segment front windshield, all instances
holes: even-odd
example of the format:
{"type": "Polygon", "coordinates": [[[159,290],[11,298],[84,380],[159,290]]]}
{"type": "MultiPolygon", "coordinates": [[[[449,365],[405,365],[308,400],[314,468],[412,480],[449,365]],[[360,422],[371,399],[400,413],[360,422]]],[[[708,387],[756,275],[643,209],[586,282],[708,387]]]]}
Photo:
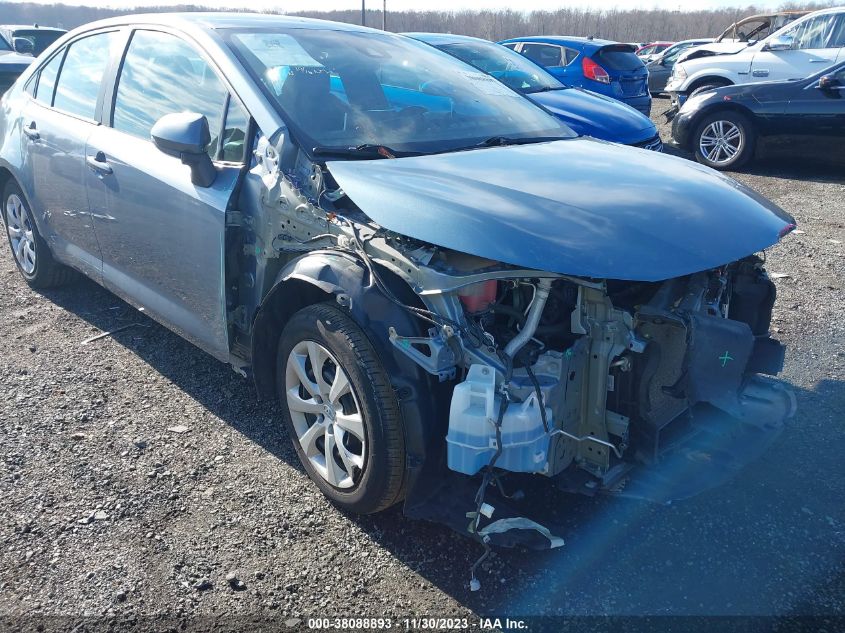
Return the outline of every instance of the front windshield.
{"type": "Polygon", "coordinates": [[[274,103],[301,146],[306,150],[377,145],[404,152],[439,152],[468,147],[494,137],[513,139],[567,138],[577,136],[553,116],[489,76],[428,45],[402,36],[370,32],[301,28],[278,28],[270,30],[229,31],[225,37],[240,60],[274,103]]]}
{"type": "Polygon", "coordinates": [[[0,36],[0,50],[7,51],[11,51],[12,49],[8,42],[5,39],[1,34],[0,36]]]}
{"type": "Polygon", "coordinates": [[[524,94],[552,90],[558,90],[566,87],[553,76],[523,56],[512,50],[498,44],[478,42],[462,42],[438,45],[438,48],[498,79],[513,89],[524,94]]]}

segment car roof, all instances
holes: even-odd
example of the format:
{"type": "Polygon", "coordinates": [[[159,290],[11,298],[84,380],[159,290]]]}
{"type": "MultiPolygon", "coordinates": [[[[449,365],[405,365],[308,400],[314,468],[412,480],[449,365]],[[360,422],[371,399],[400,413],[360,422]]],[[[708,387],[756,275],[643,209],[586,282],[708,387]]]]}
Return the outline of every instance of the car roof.
{"type": "Polygon", "coordinates": [[[403,32],[402,35],[428,43],[433,45],[465,42],[470,43],[474,42],[494,45],[495,43],[485,39],[471,36],[444,33],[422,32],[403,32]]]}
{"type": "Polygon", "coordinates": [[[36,25],[12,24],[0,24],[0,30],[16,31],[19,30],[30,30],[49,31],[66,32],[66,29],[36,25]]]}
{"type": "Polygon", "coordinates": [[[274,27],[304,28],[332,30],[372,32],[376,29],[350,24],[317,19],[269,14],[225,12],[175,12],[173,13],[144,13],[123,15],[85,24],[81,29],[88,30],[109,26],[144,24],[148,25],[173,26],[188,31],[197,29],[202,30],[209,30],[231,28],[260,28],[274,27]]]}
{"type": "MultiPolygon", "coordinates": [[[[503,40],[498,43],[529,42],[544,43],[556,45],[564,45],[581,50],[588,49],[595,50],[610,45],[619,44],[619,42],[608,40],[594,38],[571,36],[530,36],[528,37],[519,37],[503,40]]],[[[633,45],[626,44],[628,47],[633,45]]]]}

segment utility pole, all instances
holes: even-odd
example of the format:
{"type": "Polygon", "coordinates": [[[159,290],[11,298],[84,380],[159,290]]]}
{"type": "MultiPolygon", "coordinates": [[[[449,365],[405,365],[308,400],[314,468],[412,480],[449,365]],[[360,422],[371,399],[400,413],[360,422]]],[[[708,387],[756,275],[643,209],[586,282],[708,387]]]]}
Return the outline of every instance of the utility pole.
{"type": "Polygon", "coordinates": [[[382,24],[382,30],[386,32],[386,16],[387,12],[386,5],[387,0],[383,0],[382,24]]]}
{"type": "Polygon", "coordinates": [[[365,4],[366,0],[362,0],[361,18],[361,22],[362,26],[366,26],[366,9],[365,4]]]}

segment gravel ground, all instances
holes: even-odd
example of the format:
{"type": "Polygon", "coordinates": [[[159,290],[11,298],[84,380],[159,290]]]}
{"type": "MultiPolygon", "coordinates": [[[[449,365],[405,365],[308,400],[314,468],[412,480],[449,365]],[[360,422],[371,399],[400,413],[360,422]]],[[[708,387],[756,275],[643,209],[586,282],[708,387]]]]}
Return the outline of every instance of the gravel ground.
{"type": "MultiPolygon", "coordinates": [[[[743,173],[733,174],[796,216],[800,229],[769,252],[769,270],[787,275],[777,280],[779,294],[773,329],[789,345],[785,378],[796,387],[800,411],[771,449],[733,482],[699,497],[667,507],[610,499],[588,499],[552,492],[543,499],[558,520],[567,545],[551,554],[504,551],[485,566],[479,593],[468,592],[468,570],[481,548],[439,526],[405,519],[398,508],[373,517],[348,516],[327,503],[301,470],[271,405],[257,401],[249,382],[90,282],[40,294],[28,289],[15,271],[5,239],[0,247],[0,620],[22,615],[162,617],[185,622],[196,618],[273,617],[283,627],[303,627],[307,616],[476,616],[490,614],[845,614],[845,483],[840,448],[845,441],[845,158],[811,142],[798,153],[794,144],[771,144],[764,157],[743,173]],[[81,343],[99,331],[134,326],[87,345],[81,343]]],[[[655,101],[655,121],[669,102],[655,101]]]]}

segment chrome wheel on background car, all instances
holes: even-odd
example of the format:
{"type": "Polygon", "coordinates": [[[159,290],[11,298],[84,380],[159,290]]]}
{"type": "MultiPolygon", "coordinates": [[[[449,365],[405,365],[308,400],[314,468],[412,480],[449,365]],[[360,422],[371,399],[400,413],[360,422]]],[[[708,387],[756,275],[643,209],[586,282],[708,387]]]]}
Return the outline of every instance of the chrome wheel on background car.
{"type": "Polygon", "coordinates": [[[707,125],[699,139],[699,150],[706,159],[717,164],[728,164],[744,148],[744,136],[741,129],[730,121],[718,120],[707,125]]]}
{"type": "Polygon", "coordinates": [[[724,110],[705,117],[697,126],[691,141],[691,148],[695,153],[696,159],[703,164],[716,169],[736,169],[753,156],[756,137],[754,126],[744,114],[731,110],[724,110]]]}
{"type": "Polygon", "coordinates": [[[315,471],[332,486],[343,489],[355,487],[364,468],[367,446],[363,418],[348,376],[330,352],[316,341],[302,341],[295,346],[288,356],[285,380],[287,403],[298,440],[306,457],[315,471]]]}
{"type": "Polygon", "coordinates": [[[15,260],[26,275],[34,275],[36,268],[36,248],[32,221],[24,204],[18,194],[10,193],[5,202],[5,220],[10,244],[15,260]]]}

